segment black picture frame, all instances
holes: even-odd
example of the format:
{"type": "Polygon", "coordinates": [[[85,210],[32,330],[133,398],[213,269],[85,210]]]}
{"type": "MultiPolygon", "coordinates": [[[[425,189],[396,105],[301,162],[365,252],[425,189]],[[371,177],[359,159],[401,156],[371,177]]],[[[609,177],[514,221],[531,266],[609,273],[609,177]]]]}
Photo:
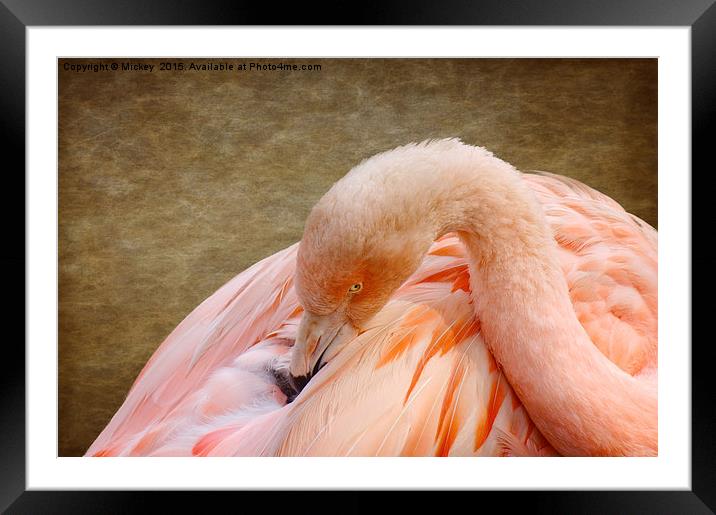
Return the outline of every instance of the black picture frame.
{"type": "MultiPolygon", "coordinates": [[[[324,25],[460,25],[683,26],[691,28],[692,116],[692,178],[710,173],[711,135],[716,115],[716,0],[492,0],[479,2],[468,0],[367,2],[326,7],[285,3],[279,8],[271,3],[231,1],[169,0],[140,1],[32,0],[0,0],[0,139],[2,163],[15,162],[2,167],[5,192],[0,208],[5,225],[5,246],[0,258],[9,301],[3,311],[6,328],[17,327],[24,337],[25,326],[18,323],[25,316],[25,273],[25,226],[15,222],[25,207],[25,134],[25,31],[30,26],[145,25],[281,25],[285,24],[324,25]]],[[[692,346],[692,491],[479,492],[485,499],[523,503],[533,512],[602,513],[710,513],[716,510],[716,407],[712,377],[711,343],[705,339],[692,346]]],[[[0,509],[13,513],[105,513],[145,511],[150,500],[180,507],[206,506],[208,493],[168,492],[25,491],[25,353],[20,338],[7,337],[3,346],[5,367],[0,377],[0,464],[0,509]]],[[[226,492],[218,494],[227,502],[268,501],[274,507],[278,496],[264,492],[226,492]]],[[[375,509],[374,494],[353,492],[341,504],[352,512],[375,509]]],[[[713,281],[706,268],[714,258],[692,258],[692,273],[703,270],[699,283],[706,291],[713,281]]],[[[332,511],[329,504],[290,499],[297,509],[332,511]]],[[[436,502],[417,492],[404,501],[425,508],[436,502]]],[[[701,215],[692,199],[692,234],[699,234],[696,226],[711,218],[701,215]]],[[[714,302],[692,303],[692,313],[706,315],[714,306],[714,302]]],[[[458,505],[474,502],[464,497],[475,493],[453,493],[450,502],[458,505]]],[[[291,497],[306,497],[307,492],[294,492],[291,497]]]]}

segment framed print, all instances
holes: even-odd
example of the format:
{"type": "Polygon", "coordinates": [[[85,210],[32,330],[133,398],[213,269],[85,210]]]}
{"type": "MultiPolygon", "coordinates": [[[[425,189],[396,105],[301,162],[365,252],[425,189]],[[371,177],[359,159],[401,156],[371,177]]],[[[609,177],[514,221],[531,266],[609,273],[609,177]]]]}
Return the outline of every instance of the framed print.
{"type": "Polygon", "coordinates": [[[163,490],[162,499],[187,503],[180,490],[522,490],[525,501],[562,512],[592,509],[707,512],[714,507],[713,418],[704,346],[691,345],[691,208],[691,167],[701,165],[713,108],[714,6],[694,1],[680,9],[554,4],[548,9],[504,4],[436,10],[394,5],[363,27],[343,27],[343,14],[318,26],[261,26],[270,12],[216,5],[178,11],[160,3],[139,11],[122,6],[51,9],[40,2],[2,6],[7,156],[18,155],[27,202],[23,251],[5,261],[9,268],[26,264],[26,351],[13,347],[17,364],[6,376],[2,415],[9,435],[2,449],[6,470],[3,503],[11,512],[76,510],[89,503],[117,510],[138,508],[136,494],[84,490],[163,490]],[[542,334],[555,355],[573,329],[596,343],[585,348],[593,365],[580,375],[531,357],[526,347],[542,334]],[[528,246],[536,233],[510,220],[542,219],[549,242],[578,262],[573,277],[551,258],[522,263],[515,241],[528,246]],[[566,222],[570,212],[591,220],[589,229],[630,241],[628,256],[587,260],[582,250],[595,243],[566,222]],[[520,291],[551,276],[565,272],[569,317],[552,333],[539,320],[557,320],[561,309],[520,291]],[[491,306],[507,307],[543,315],[494,319],[524,336],[519,359],[492,344],[510,339],[490,323],[491,306]],[[458,171],[466,160],[484,183],[470,204],[460,201],[474,173],[458,171]],[[528,175],[530,194],[509,182],[511,164],[528,175]],[[580,404],[564,391],[578,389],[596,400],[580,404]],[[584,283],[594,267],[607,267],[599,283],[584,283]],[[642,346],[613,346],[625,332],[642,346]],[[481,289],[477,262],[495,287],[481,289]],[[475,290],[494,301],[472,303],[475,290]],[[594,213],[608,204],[610,216],[594,213]]]}

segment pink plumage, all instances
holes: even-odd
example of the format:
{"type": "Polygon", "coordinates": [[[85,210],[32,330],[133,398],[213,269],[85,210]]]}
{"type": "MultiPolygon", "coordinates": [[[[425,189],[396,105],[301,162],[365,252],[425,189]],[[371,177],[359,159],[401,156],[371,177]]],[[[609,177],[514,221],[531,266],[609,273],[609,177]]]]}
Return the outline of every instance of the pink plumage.
{"type": "MultiPolygon", "coordinates": [[[[311,217],[332,213],[331,223],[343,224],[336,233],[374,245],[390,245],[390,237],[377,242],[359,231],[376,224],[351,219],[371,210],[382,211],[382,224],[395,204],[402,218],[393,221],[403,237],[438,239],[417,259],[415,270],[402,270],[398,288],[386,292],[368,283],[379,272],[361,269],[362,292],[351,291],[341,303],[365,302],[366,320],[353,319],[350,343],[322,355],[329,357],[293,402],[288,403],[276,376],[309,361],[309,349],[292,349],[306,306],[316,310],[318,293],[298,291],[293,278],[298,277],[304,290],[311,287],[304,275],[316,267],[332,268],[333,262],[301,263],[315,256],[305,247],[297,268],[298,243],[258,263],[231,280],[195,309],[166,339],[139,375],[122,406],[86,453],[90,456],[238,456],[323,455],[332,456],[643,455],[656,454],[657,274],[656,230],[622,209],[615,201],[574,180],[546,173],[521,174],[486,151],[450,139],[402,147],[363,162],[325,196],[311,217]],[[408,175],[411,201],[431,206],[434,226],[393,198],[395,178],[408,175]],[[358,210],[343,209],[342,196],[371,200],[358,210]],[[470,213],[469,223],[456,222],[465,211],[470,213]],[[538,239],[543,225],[550,241],[538,239]],[[464,204],[447,203],[448,193],[464,204]],[[427,223],[435,233],[417,231],[427,223]]],[[[341,281],[356,282],[355,272],[340,255],[341,281]]],[[[312,245],[309,222],[301,245],[312,245]]],[[[335,275],[320,278],[333,289],[335,275]]]]}

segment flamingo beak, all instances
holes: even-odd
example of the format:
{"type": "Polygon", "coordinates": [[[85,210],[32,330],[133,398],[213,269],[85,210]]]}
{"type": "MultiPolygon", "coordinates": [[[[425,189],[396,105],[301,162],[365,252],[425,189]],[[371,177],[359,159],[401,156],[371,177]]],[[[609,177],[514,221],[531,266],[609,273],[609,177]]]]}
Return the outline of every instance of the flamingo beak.
{"type": "Polygon", "coordinates": [[[310,379],[314,375],[327,363],[341,351],[358,333],[357,329],[338,310],[332,314],[320,316],[305,311],[300,324],[293,348],[291,362],[289,368],[289,383],[299,393],[310,379]]]}

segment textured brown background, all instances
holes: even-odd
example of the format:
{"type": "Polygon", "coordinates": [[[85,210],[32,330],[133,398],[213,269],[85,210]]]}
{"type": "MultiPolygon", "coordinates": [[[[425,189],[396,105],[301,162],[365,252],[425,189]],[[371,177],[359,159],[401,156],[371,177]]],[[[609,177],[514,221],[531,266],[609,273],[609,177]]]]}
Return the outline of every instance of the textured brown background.
{"type": "Polygon", "coordinates": [[[158,72],[158,60],[138,60],[155,64],[154,72],[120,72],[77,73],[63,70],[64,62],[89,63],[97,60],[59,60],[59,455],[81,456],[121,404],[131,383],[159,343],[196,305],[245,267],[300,239],[303,222],[312,204],[359,159],[410,141],[452,136],[486,147],[519,168],[547,170],[577,178],[618,200],[630,211],[656,226],[657,160],[657,60],[451,59],[430,60],[314,59],[282,62],[321,63],[321,71],[158,72]]]}

